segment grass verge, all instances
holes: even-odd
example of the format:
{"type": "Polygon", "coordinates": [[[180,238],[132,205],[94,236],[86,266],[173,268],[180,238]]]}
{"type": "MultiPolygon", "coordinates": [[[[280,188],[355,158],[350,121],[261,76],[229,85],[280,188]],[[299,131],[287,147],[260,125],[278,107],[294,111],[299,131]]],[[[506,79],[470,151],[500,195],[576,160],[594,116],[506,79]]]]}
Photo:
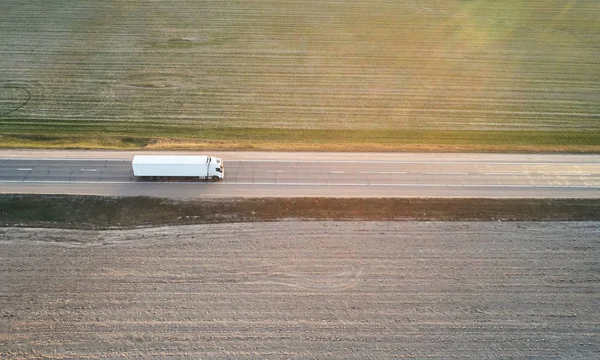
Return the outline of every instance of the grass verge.
{"type": "Polygon", "coordinates": [[[113,124],[105,128],[104,125],[87,125],[82,123],[80,127],[62,127],[58,123],[51,126],[37,126],[12,132],[9,125],[0,137],[0,148],[50,148],[75,149],[220,150],[310,151],[391,151],[457,152],[584,153],[600,153],[600,131],[473,131],[451,130],[384,130],[280,129],[246,128],[191,128],[162,126],[158,124],[151,126],[147,124],[136,129],[130,129],[113,124]]]}
{"type": "Polygon", "coordinates": [[[291,198],[239,199],[183,201],[146,197],[116,197],[49,195],[12,195],[0,195],[0,227],[40,227],[88,229],[126,228],[169,225],[179,225],[213,223],[276,221],[291,219],[300,220],[343,220],[398,221],[416,220],[425,221],[452,221],[457,220],[480,221],[600,221],[600,200],[590,199],[391,199],[291,198]]]}

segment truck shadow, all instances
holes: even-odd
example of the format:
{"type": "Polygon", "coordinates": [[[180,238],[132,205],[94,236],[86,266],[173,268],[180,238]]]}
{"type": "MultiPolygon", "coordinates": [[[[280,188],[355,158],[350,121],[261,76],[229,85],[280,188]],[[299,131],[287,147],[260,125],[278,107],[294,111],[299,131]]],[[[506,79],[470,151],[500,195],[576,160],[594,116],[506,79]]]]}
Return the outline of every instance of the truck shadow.
{"type": "Polygon", "coordinates": [[[203,184],[212,183],[217,183],[221,181],[219,180],[216,181],[211,179],[200,179],[197,177],[133,177],[133,182],[136,183],[199,183],[203,184]]]}

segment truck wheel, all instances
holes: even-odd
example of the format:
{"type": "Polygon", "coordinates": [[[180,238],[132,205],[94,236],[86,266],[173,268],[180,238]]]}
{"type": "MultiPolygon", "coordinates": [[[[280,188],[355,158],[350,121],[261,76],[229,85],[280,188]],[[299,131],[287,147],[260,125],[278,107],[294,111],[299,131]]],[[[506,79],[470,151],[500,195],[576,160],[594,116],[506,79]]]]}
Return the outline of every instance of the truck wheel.
{"type": "Polygon", "coordinates": [[[219,177],[217,176],[213,176],[212,179],[214,181],[218,181],[219,179],[219,177]]]}

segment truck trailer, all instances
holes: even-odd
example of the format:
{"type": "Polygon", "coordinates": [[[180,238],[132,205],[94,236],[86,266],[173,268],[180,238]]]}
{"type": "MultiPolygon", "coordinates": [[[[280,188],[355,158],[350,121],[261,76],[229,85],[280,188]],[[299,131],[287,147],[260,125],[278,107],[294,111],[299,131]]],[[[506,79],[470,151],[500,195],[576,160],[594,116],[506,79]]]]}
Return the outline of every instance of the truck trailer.
{"type": "Polygon", "coordinates": [[[137,178],[157,179],[164,178],[194,178],[212,180],[222,180],[224,176],[224,168],[223,161],[219,158],[208,156],[188,156],[142,155],[135,155],[132,161],[133,174],[137,178]]]}

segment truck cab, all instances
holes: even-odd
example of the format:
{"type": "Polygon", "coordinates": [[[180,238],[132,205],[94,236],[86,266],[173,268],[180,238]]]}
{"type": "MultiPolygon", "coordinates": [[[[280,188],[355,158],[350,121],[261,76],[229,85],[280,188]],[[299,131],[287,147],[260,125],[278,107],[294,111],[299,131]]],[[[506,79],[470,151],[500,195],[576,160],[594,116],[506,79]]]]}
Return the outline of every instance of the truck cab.
{"type": "Polygon", "coordinates": [[[209,173],[210,171],[209,177],[213,179],[214,180],[222,180],[224,176],[224,165],[222,159],[214,157],[209,157],[209,173]]]}

